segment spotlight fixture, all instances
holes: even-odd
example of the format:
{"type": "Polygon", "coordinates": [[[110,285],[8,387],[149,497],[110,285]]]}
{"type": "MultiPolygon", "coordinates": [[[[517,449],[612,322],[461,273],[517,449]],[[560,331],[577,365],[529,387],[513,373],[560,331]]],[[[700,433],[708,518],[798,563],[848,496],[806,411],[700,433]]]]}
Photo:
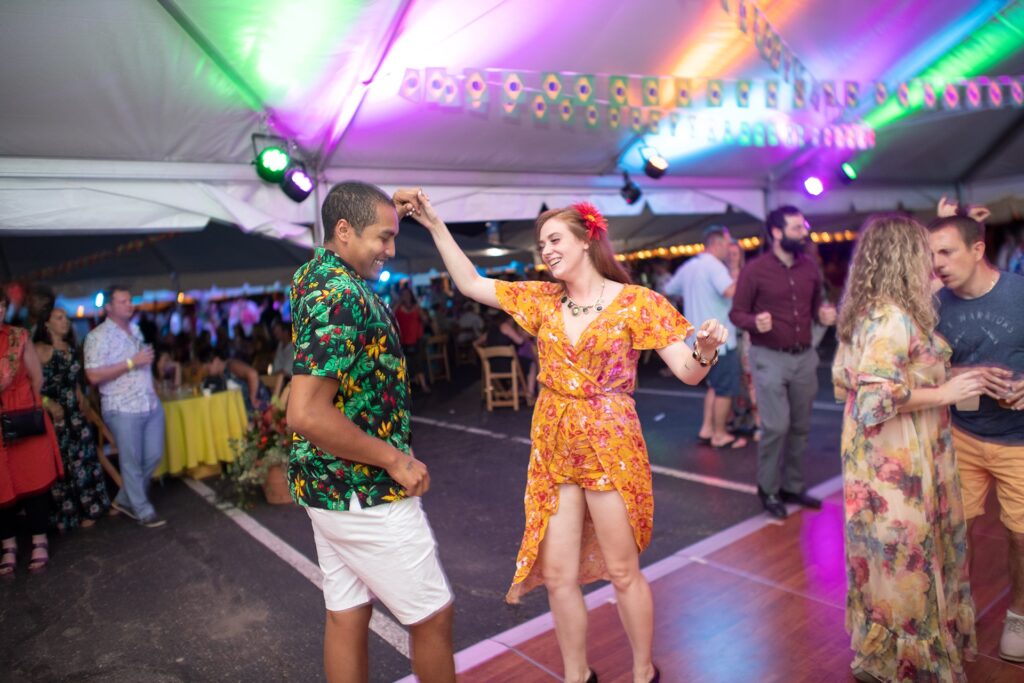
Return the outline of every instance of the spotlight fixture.
{"type": "Polygon", "coordinates": [[[314,182],[307,172],[305,166],[300,162],[295,162],[285,171],[281,185],[282,191],[292,200],[300,203],[306,199],[312,191],[314,186],[314,182]]]}
{"type": "Polygon", "coordinates": [[[639,200],[642,195],[642,191],[630,178],[627,172],[623,171],[624,184],[620,190],[620,194],[628,205],[633,205],[639,200]]]}
{"type": "Polygon", "coordinates": [[[278,183],[283,179],[284,175],[290,164],[287,141],[279,137],[260,134],[252,134],[252,141],[256,171],[259,177],[269,182],[278,183]]]}
{"type": "Polygon", "coordinates": [[[815,176],[809,176],[804,181],[803,185],[805,190],[810,196],[815,197],[820,196],[824,191],[824,186],[821,180],[815,176]]]}
{"type": "Polygon", "coordinates": [[[854,166],[849,162],[842,163],[840,168],[842,181],[848,183],[857,180],[858,174],[854,166]]]}
{"type": "Polygon", "coordinates": [[[653,179],[659,179],[665,174],[669,166],[668,160],[662,156],[657,151],[652,148],[646,148],[642,153],[645,160],[644,171],[646,175],[653,179]]]}

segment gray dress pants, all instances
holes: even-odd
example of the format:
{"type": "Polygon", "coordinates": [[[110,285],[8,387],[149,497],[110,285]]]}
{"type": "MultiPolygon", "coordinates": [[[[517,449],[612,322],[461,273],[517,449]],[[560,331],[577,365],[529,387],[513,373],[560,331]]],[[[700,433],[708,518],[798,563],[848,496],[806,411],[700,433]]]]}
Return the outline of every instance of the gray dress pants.
{"type": "Polygon", "coordinates": [[[812,404],[818,390],[817,369],[819,359],[816,350],[811,348],[801,354],[790,354],[754,345],[750,349],[750,364],[756,392],[756,401],[762,424],[762,438],[758,445],[758,465],[757,480],[759,488],[766,494],[777,494],[781,489],[795,494],[804,490],[802,463],[809,435],[812,404]]]}

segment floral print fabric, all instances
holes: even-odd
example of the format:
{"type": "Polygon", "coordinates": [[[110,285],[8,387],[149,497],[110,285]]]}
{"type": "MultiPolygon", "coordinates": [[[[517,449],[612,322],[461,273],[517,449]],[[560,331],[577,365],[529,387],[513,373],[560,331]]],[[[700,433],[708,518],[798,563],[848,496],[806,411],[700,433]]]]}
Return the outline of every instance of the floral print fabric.
{"type": "Polygon", "coordinates": [[[80,406],[76,389],[84,386],[82,363],[77,353],[54,350],[51,357],[43,367],[42,394],[62,408],[64,417],[63,422],[54,425],[65,472],[64,478],[56,482],[52,488],[51,525],[61,530],[77,528],[84,519],[97,520],[111,507],[104,472],[98,456],[93,430],[80,406]]]}
{"type": "MultiPolygon", "coordinates": [[[[559,444],[589,442],[609,482],[622,496],[638,548],[643,551],[650,542],[654,511],[650,468],[632,393],[635,388],[637,362],[642,349],[660,349],[689,336],[693,328],[663,296],[639,286],[628,285],[592,321],[573,345],[565,333],[561,303],[563,288],[559,283],[496,281],[496,291],[501,307],[537,340],[540,393],[534,409],[531,431],[531,451],[525,500],[526,523],[513,581],[506,598],[511,603],[543,581],[537,559],[550,516],[558,510],[558,487],[549,466],[559,452],[559,444]]],[[[580,583],[609,578],[588,515],[585,521],[581,554],[580,583]]]]}
{"type": "Polygon", "coordinates": [[[840,344],[832,371],[837,397],[845,397],[842,450],[845,503],[845,542],[848,584],[846,622],[855,656],[852,664],[885,681],[966,681],[962,662],[975,651],[974,612],[968,583],[960,578],[966,556],[966,529],[947,406],[897,413],[897,409],[917,387],[934,387],[946,381],[951,350],[942,337],[925,335],[905,312],[893,305],[876,307],[859,323],[850,344],[840,344]]]}
{"type": "MultiPolygon", "coordinates": [[[[332,251],[318,247],[312,260],[300,267],[293,279],[291,298],[295,352],[293,374],[334,378],[339,382],[335,406],[360,429],[406,453],[410,450],[410,389],[397,327],[390,311],[359,275],[332,251]]],[[[290,457],[289,476],[294,499],[301,505],[340,511],[349,509],[351,498],[355,496],[361,509],[406,498],[406,492],[384,469],[341,459],[322,451],[299,435],[294,434],[290,457]]]]}

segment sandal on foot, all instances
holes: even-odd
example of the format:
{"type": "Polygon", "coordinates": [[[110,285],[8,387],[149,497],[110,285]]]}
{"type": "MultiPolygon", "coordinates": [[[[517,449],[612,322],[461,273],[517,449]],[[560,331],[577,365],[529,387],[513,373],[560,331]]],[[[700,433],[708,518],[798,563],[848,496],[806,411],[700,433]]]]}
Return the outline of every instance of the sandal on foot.
{"type": "Polygon", "coordinates": [[[737,437],[734,436],[733,438],[718,444],[710,441],[709,442],[712,447],[718,449],[738,449],[746,447],[748,444],[747,438],[741,436],[737,437]]]}
{"type": "Polygon", "coordinates": [[[32,542],[32,556],[27,569],[32,573],[39,573],[45,570],[49,562],[48,545],[48,541],[44,541],[32,542]],[[38,555],[36,551],[43,550],[44,555],[38,555]]]}
{"type": "Polygon", "coordinates": [[[13,577],[16,566],[17,552],[17,545],[11,546],[4,546],[0,555],[1,560],[0,563],[0,578],[9,578],[13,577]]]}

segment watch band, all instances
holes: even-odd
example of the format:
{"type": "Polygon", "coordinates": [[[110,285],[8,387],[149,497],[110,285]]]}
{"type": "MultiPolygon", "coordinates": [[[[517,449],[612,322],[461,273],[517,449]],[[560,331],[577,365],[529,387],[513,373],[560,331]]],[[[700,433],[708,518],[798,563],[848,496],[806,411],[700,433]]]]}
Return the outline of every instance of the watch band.
{"type": "Polygon", "coordinates": [[[695,345],[692,352],[692,357],[703,367],[714,366],[718,361],[719,354],[717,348],[710,359],[706,359],[699,354],[695,345]]]}

